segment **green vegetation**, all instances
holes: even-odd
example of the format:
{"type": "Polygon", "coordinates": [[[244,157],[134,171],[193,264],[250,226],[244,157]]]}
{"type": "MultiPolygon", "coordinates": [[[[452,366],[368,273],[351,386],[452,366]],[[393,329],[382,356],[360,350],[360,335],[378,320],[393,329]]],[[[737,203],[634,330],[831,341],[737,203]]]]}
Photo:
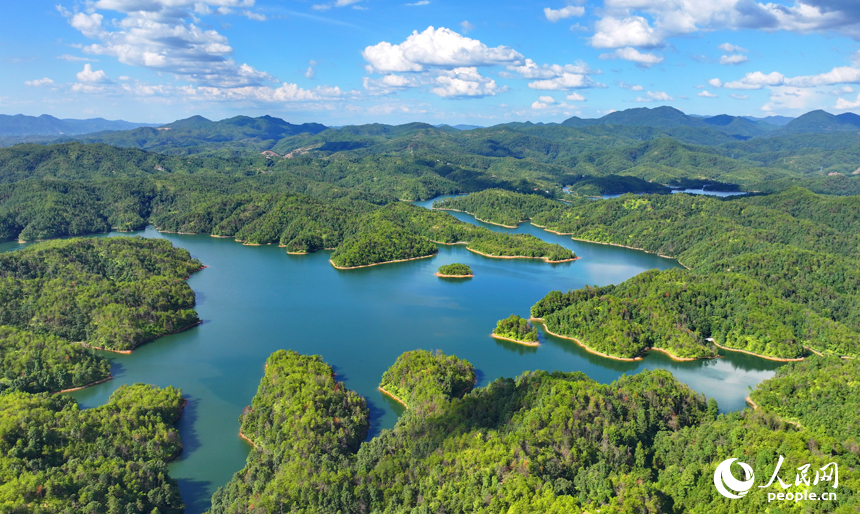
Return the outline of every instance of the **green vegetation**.
{"type": "Polygon", "coordinates": [[[380,224],[375,225],[374,229],[361,232],[348,239],[332,254],[331,261],[336,267],[356,267],[394,261],[419,258],[434,255],[438,250],[435,244],[426,239],[392,224],[380,224]]]}
{"type": "Polygon", "coordinates": [[[788,421],[797,423],[804,428],[846,441],[860,442],[860,420],[856,417],[860,406],[860,394],[857,384],[860,379],[860,367],[855,361],[830,357],[812,357],[802,362],[788,364],[778,369],[776,376],[762,383],[752,392],[751,397],[760,409],[773,413],[788,421]]]}
{"type": "Polygon", "coordinates": [[[573,234],[574,238],[633,247],[680,259],[690,270],[645,273],[618,286],[552,293],[532,308],[532,316],[545,319],[549,331],[577,339],[593,349],[613,356],[631,358],[650,348],[661,348],[682,359],[714,356],[715,349],[708,339],[713,338],[719,345],[776,358],[796,358],[807,353],[805,347],[828,354],[860,357],[860,280],[856,250],[860,242],[860,209],[855,198],[823,197],[795,187],[778,195],[723,199],[682,194],[630,196],[601,201],[575,200],[569,204],[494,189],[444,201],[439,205],[479,212],[491,220],[506,219],[513,213],[555,232],[573,234]]]}
{"type": "Polygon", "coordinates": [[[134,512],[180,514],[185,511],[176,482],[168,476],[166,462],[182,450],[178,432],[172,425],[179,418],[184,402],[180,391],[171,387],[161,389],[141,384],[119,387],[104,406],[83,410],[70,397],[9,391],[0,395],[0,496],[3,512],[18,513],[89,513],[106,514],[134,512]]]}
{"type": "Polygon", "coordinates": [[[453,276],[469,276],[473,275],[471,268],[467,265],[460,263],[454,263],[450,264],[441,266],[438,270],[438,275],[453,276]]]}
{"type": "Polygon", "coordinates": [[[537,330],[529,324],[527,320],[512,314],[510,317],[503,320],[499,320],[496,327],[493,331],[493,334],[502,337],[528,343],[536,343],[538,340],[537,330]]]}
{"type": "Polygon", "coordinates": [[[671,192],[670,188],[661,184],[631,176],[610,175],[605,177],[590,178],[586,178],[571,185],[569,190],[573,193],[583,196],[597,196],[613,194],[634,193],[644,193],[667,194],[671,192]]]}
{"type": "MultiPolygon", "coordinates": [[[[175,248],[166,240],[134,238],[94,238],[51,241],[32,245],[22,250],[0,254],[0,324],[54,337],[38,338],[40,342],[51,347],[47,354],[32,353],[33,364],[43,367],[65,352],[70,356],[68,372],[74,372],[70,351],[60,338],[70,341],[82,341],[91,346],[114,350],[129,350],[148,340],[193,325],[199,321],[193,307],[195,295],[185,281],[189,274],[201,267],[201,262],[191,258],[187,250],[175,248]]],[[[12,351],[19,344],[11,339],[6,351],[12,351]]],[[[91,370],[101,365],[93,362],[85,366],[91,370]]],[[[82,365],[86,361],[79,355],[75,360],[82,365]]],[[[82,385],[80,380],[73,380],[73,384],[82,385]]],[[[26,371],[16,365],[15,371],[26,371]]]]}
{"type": "Polygon", "coordinates": [[[279,512],[279,505],[316,505],[309,511],[337,513],[339,504],[347,498],[341,493],[341,483],[347,479],[355,452],[367,434],[369,413],[365,400],[336,381],[332,369],[317,356],[309,357],[281,350],[269,357],[264,376],[251,405],[241,417],[241,431],[254,445],[244,469],[235,474],[232,480],[213,495],[211,513],[279,512]]]}
{"type": "Polygon", "coordinates": [[[433,353],[423,350],[415,350],[401,355],[394,364],[383,375],[379,387],[406,403],[409,409],[421,411],[429,415],[438,410],[446,402],[454,398],[461,398],[475,385],[476,377],[473,366],[467,361],[459,359],[455,356],[446,356],[440,351],[433,353]]]}
{"type": "MultiPolygon", "coordinates": [[[[213,496],[212,514],[280,512],[518,512],[527,513],[606,512],[685,512],[702,513],[765,512],[768,492],[784,492],[776,484],[765,490],[753,489],[741,505],[718,495],[713,485],[714,468],[730,456],[750,464],[764,485],[782,454],[786,459],[779,476],[792,485],[795,468],[810,463],[812,471],[835,461],[840,470],[838,498],[815,504],[818,512],[849,512],[857,506],[856,491],[860,482],[849,470],[860,464],[854,438],[794,426],[763,408],[718,416],[718,406],[676,381],[668,371],[647,371],[603,385],[579,373],[528,372],[515,379],[502,379],[458,397],[470,385],[471,365],[455,358],[418,351],[402,355],[384,376],[381,386],[395,390],[411,404],[395,427],[360,445],[338,440],[339,434],[352,434],[367,424],[366,417],[345,411],[337,418],[348,426],[332,422],[333,412],[319,408],[320,404],[345,409],[351,395],[331,379],[330,369],[311,357],[313,370],[303,369],[307,358],[281,351],[271,358],[251,412],[266,409],[257,426],[265,419],[282,444],[258,443],[243,470],[213,496]],[[430,409],[412,407],[423,398],[430,409]],[[310,405],[310,415],[302,415],[304,405],[310,405]]],[[[858,375],[857,362],[822,359],[821,374],[845,367],[836,396],[858,375]]],[[[791,409],[798,396],[778,383],[767,392],[791,409]]],[[[800,514],[807,506],[787,501],[781,511],[800,514]]],[[[809,486],[809,492],[832,491],[832,481],[809,486]]]]}
{"type": "Polygon", "coordinates": [[[67,341],[52,335],[34,333],[6,326],[0,326],[0,368],[3,372],[3,376],[0,380],[0,391],[14,390],[32,393],[48,391],[60,391],[84,386],[110,377],[111,369],[110,363],[107,359],[94,355],[93,351],[67,341]]]}

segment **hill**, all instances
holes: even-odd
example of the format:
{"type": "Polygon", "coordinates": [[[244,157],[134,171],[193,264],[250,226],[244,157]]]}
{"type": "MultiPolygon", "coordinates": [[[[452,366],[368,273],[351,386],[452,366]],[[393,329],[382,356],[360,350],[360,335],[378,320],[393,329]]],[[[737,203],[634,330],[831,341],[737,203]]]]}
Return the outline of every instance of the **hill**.
{"type": "Polygon", "coordinates": [[[134,123],[121,120],[106,120],[102,118],[84,119],[61,119],[45,114],[37,117],[19,114],[17,115],[0,115],[0,136],[55,135],[53,136],[83,134],[104,131],[124,131],[146,126],[155,126],[150,124],[134,123]]]}

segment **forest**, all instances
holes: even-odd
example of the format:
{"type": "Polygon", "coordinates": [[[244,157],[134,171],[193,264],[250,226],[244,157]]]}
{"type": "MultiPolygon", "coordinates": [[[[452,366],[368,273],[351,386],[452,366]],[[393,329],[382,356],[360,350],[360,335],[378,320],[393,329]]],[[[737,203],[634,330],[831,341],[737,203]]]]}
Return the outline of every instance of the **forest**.
{"type": "Polygon", "coordinates": [[[166,463],[183,449],[178,432],[172,425],[180,416],[184,403],[180,390],[170,387],[162,389],[142,384],[117,388],[105,405],[84,410],[72,399],[63,395],[31,394],[20,391],[4,391],[0,396],[0,477],[0,500],[4,513],[76,513],[109,514],[135,512],[181,514],[184,508],[176,481],[169,476],[166,463]]]}
{"type": "MultiPolygon", "coordinates": [[[[758,477],[771,474],[781,454],[786,460],[779,477],[793,484],[794,469],[808,463],[815,470],[835,461],[840,468],[838,499],[819,503],[816,512],[850,512],[856,509],[858,480],[849,470],[856,469],[860,452],[858,426],[841,424],[838,433],[828,430],[841,413],[857,407],[853,393],[830,411],[796,419],[809,404],[843,396],[860,376],[858,361],[816,357],[784,368],[773,379],[764,382],[752,396],[761,400],[758,409],[719,415],[717,403],[693,392],[666,371],[646,371],[602,385],[581,373],[530,371],[514,379],[503,378],[471,391],[472,365],[453,356],[423,351],[405,352],[383,376],[381,385],[410,404],[394,428],[360,444],[353,436],[367,429],[367,416],[363,403],[332,378],[332,370],[318,358],[281,351],[271,356],[257,394],[242,419],[243,431],[255,444],[244,469],[214,495],[211,514],[293,511],[298,512],[520,512],[527,513],[608,512],[680,512],[709,513],[764,512],[767,508],[767,491],[783,491],[775,484],[764,491],[754,489],[740,504],[721,497],[713,487],[713,470],[720,461],[733,456],[753,465],[758,477]],[[298,404],[311,406],[305,415],[292,415],[298,404]],[[794,376],[802,389],[795,392],[786,382],[794,376]]],[[[801,503],[780,504],[781,513],[807,512],[801,503]]],[[[810,493],[832,491],[831,481],[809,486],[810,493]]]]}
{"type": "Polygon", "coordinates": [[[855,197],[828,197],[795,187],[778,194],[724,199],[683,194],[626,196],[601,201],[575,200],[566,203],[499,190],[488,190],[439,202],[437,207],[471,211],[490,220],[527,219],[538,226],[584,240],[633,247],[678,259],[688,270],[650,271],[615,286],[551,293],[532,308],[532,317],[542,318],[551,332],[577,339],[590,348],[616,357],[633,358],[650,348],[660,348],[680,358],[701,358],[716,355],[714,344],[769,357],[786,359],[799,358],[812,352],[855,357],[860,355],[860,287],[856,249],[860,243],[860,208],[855,197]]]}
{"type": "Polygon", "coordinates": [[[468,277],[473,275],[472,269],[467,265],[460,263],[453,263],[446,265],[440,266],[437,273],[439,275],[468,277]]]}
{"type": "Polygon", "coordinates": [[[537,329],[529,324],[528,320],[524,319],[517,315],[512,314],[509,318],[497,321],[497,325],[493,330],[493,334],[500,337],[510,339],[521,342],[532,343],[537,343],[538,339],[537,329]]]}

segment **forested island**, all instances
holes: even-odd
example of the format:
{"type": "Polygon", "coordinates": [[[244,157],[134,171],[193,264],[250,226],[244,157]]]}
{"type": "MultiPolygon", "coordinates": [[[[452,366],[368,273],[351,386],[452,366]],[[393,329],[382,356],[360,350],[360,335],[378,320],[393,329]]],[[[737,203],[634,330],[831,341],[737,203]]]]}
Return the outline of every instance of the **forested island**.
{"type": "MultiPolygon", "coordinates": [[[[807,463],[815,470],[835,461],[840,467],[839,490],[855,492],[860,484],[854,475],[843,471],[857,465],[857,425],[840,422],[843,413],[859,407],[857,395],[845,396],[828,411],[805,410],[806,405],[838,397],[860,373],[857,361],[815,357],[782,371],[752,394],[762,400],[758,409],[720,415],[715,401],[696,394],[665,371],[644,371],[603,386],[581,373],[528,372],[515,379],[499,378],[486,387],[469,391],[474,375],[468,361],[424,351],[407,352],[384,374],[381,385],[409,405],[395,427],[362,444],[357,437],[368,427],[365,403],[332,379],[332,370],[317,358],[280,351],[271,357],[249,412],[242,417],[243,430],[255,444],[244,469],[214,495],[210,514],[286,511],[342,512],[347,513],[404,511],[568,513],[586,511],[617,512],[736,512],[737,504],[719,495],[713,485],[713,469],[723,459],[739,456],[759,469],[773,469],[781,454],[792,469],[807,463]],[[799,394],[787,392],[781,383],[794,377],[804,384],[835,387],[813,387],[799,394]],[[313,414],[297,415],[301,405],[313,414]]],[[[817,504],[821,511],[851,511],[857,504],[856,495],[844,493],[817,504]]],[[[775,484],[764,492],[756,490],[743,500],[746,513],[766,510],[768,492],[784,491],[775,484]]],[[[807,487],[817,494],[834,490],[832,481],[807,487]]]]}
{"type": "Polygon", "coordinates": [[[444,265],[439,268],[436,274],[437,277],[458,278],[466,278],[475,276],[469,266],[461,263],[453,263],[448,265],[444,265]]]}
{"type": "Polygon", "coordinates": [[[492,333],[493,337],[531,346],[538,346],[538,336],[536,328],[530,325],[527,320],[513,314],[509,317],[498,321],[496,327],[492,333]]]}

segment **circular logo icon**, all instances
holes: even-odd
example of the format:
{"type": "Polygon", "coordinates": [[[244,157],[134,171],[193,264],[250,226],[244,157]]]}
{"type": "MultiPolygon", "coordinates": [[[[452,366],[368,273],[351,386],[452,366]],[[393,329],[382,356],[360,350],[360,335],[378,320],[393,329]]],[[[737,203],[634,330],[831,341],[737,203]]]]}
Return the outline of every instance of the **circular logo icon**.
{"type": "Polygon", "coordinates": [[[752,468],[745,463],[738,461],[738,463],[743,469],[745,473],[745,481],[736,480],[731,471],[731,464],[738,459],[732,458],[720,463],[717,467],[714,474],[714,483],[716,488],[721,495],[730,499],[738,499],[743,497],[753,485],[754,481],[754,474],[752,468]]]}

